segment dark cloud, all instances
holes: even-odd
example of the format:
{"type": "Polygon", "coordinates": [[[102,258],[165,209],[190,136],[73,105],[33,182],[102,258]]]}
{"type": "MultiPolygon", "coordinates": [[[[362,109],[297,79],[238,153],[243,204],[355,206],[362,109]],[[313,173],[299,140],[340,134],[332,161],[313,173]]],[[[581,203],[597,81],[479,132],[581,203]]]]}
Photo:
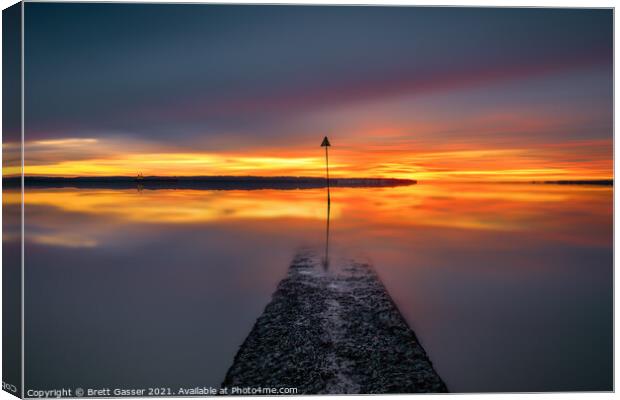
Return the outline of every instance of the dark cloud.
{"type": "Polygon", "coordinates": [[[137,137],[154,140],[194,139],[207,142],[225,135],[256,137],[283,134],[281,129],[292,116],[337,106],[398,95],[456,89],[601,65],[612,65],[612,10],[373,7],[254,6],[28,3],[26,7],[26,122],[29,139],[89,135],[93,132],[126,132],[137,137]]]}

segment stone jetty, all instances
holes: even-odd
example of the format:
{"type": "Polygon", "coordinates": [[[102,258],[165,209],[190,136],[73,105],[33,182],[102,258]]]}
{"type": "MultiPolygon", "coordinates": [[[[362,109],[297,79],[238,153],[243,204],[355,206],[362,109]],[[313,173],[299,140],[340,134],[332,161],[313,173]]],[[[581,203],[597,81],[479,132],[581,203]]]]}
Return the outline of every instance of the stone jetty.
{"type": "Polygon", "coordinates": [[[434,369],[429,358],[371,266],[351,260],[328,268],[312,250],[303,250],[296,255],[285,278],[280,283],[271,300],[238,351],[222,385],[231,388],[296,388],[298,394],[353,394],[447,392],[447,387],[434,369]]]}

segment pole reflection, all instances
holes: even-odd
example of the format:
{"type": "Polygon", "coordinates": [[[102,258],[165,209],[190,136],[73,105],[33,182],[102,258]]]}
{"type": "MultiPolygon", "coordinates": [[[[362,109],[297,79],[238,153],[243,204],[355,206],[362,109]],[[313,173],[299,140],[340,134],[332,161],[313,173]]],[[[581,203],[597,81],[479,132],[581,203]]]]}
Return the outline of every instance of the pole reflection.
{"type": "Polygon", "coordinates": [[[327,208],[326,229],[325,248],[324,257],[322,263],[324,269],[326,272],[329,268],[329,240],[330,222],[330,218],[331,204],[329,195],[328,193],[327,204],[327,208]]]}

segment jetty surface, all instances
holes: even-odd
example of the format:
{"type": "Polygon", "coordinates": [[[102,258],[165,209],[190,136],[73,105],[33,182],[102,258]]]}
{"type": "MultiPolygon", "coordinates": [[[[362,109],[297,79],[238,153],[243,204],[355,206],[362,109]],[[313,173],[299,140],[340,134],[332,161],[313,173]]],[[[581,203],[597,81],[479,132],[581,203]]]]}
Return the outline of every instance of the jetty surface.
{"type": "Polygon", "coordinates": [[[280,283],[275,293],[237,353],[222,385],[229,388],[297,388],[299,394],[346,394],[447,392],[446,386],[435,370],[427,355],[371,266],[351,260],[341,265],[327,267],[311,250],[303,250],[296,255],[285,278],[280,283]]]}

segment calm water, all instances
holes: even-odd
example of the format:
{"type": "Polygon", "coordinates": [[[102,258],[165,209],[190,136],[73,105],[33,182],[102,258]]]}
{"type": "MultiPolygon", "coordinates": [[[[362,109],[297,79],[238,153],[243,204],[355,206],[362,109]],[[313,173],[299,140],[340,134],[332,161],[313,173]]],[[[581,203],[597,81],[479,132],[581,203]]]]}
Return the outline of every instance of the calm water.
{"type": "MultiPolygon", "coordinates": [[[[291,258],[302,245],[324,249],[327,217],[324,190],[264,190],[248,191],[29,189],[26,194],[26,387],[35,389],[66,387],[166,387],[219,386],[239,347],[287,270],[291,258]]],[[[612,188],[538,185],[419,184],[405,188],[333,189],[330,219],[330,252],[333,263],[346,256],[370,260],[451,391],[611,390],[612,376],[612,188]]],[[[4,201],[18,203],[18,194],[12,193],[4,201]]]]}

